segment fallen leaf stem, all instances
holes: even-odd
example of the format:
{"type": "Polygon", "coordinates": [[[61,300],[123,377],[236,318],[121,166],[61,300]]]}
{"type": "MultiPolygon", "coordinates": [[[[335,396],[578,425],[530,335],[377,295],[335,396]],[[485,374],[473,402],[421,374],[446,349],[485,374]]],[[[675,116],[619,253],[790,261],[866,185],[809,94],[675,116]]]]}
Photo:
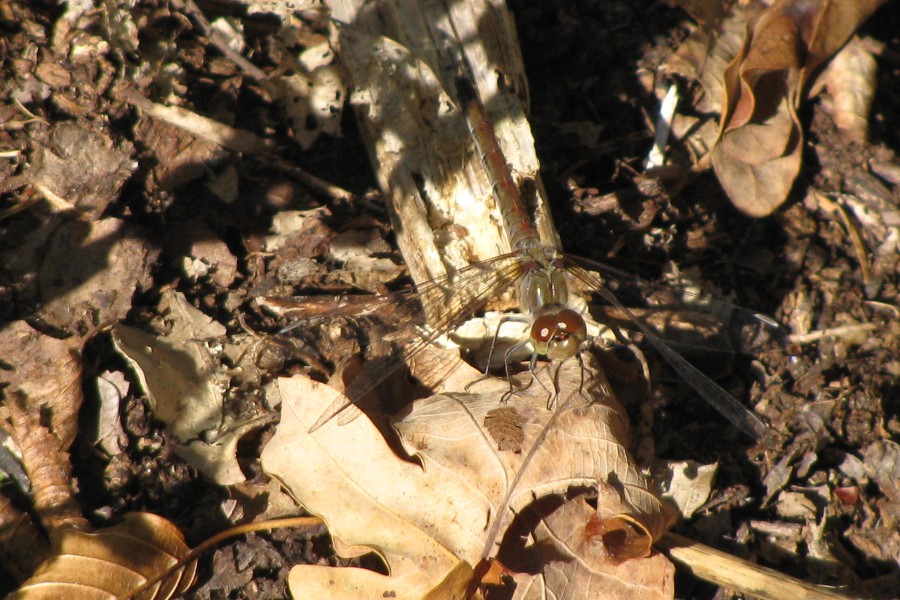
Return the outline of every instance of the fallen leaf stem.
{"type": "Polygon", "coordinates": [[[319,517],[287,517],[289,518],[276,519],[239,525],[220,532],[204,541],[167,569],[134,590],[120,600],[131,600],[183,567],[193,561],[213,547],[225,540],[234,537],[257,531],[265,531],[290,527],[310,527],[323,525],[324,521],[319,517]]]}

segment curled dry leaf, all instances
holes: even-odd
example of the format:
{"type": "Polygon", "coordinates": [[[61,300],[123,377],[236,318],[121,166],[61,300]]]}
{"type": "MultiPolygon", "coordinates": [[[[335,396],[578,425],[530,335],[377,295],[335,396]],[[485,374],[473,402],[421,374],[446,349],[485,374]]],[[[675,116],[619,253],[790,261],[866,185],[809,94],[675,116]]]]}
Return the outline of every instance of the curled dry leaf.
{"type": "MultiPolygon", "coordinates": [[[[179,530],[169,521],[150,513],[128,513],[120,524],[94,533],[88,533],[75,528],[63,528],[53,534],[51,555],[19,589],[6,598],[13,600],[58,599],[112,599],[126,596],[142,584],[173,565],[190,551],[179,530]]],[[[190,587],[195,575],[196,563],[192,562],[138,597],[142,599],[165,599],[180,595],[190,587]]]]}
{"type": "MultiPolygon", "coordinates": [[[[422,464],[397,458],[369,419],[357,419],[342,427],[333,419],[311,435],[307,431],[334,398],[334,390],[301,376],[277,381],[282,403],[282,422],[262,456],[264,469],[279,480],[311,512],[325,518],[339,553],[347,557],[375,550],[388,563],[390,577],[310,565],[296,566],[294,596],[307,597],[324,589],[334,597],[356,597],[361,585],[375,598],[387,593],[415,599],[452,580],[458,588],[442,590],[448,595],[462,594],[471,577],[471,567],[503,547],[502,537],[513,517],[537,498],[563,496],[572,489],[603,489],[597,508],[574,525],[592,540],[586,544],[613,561],[650,554],[651,543],[668,526],[661,503],[647,488],[647,483],[625,450],[627,423],[602,374],[594,366],[566,360],[558,371],[540,370],[537,381],[511,397],[502,409],[499,401],[509,389],[506,380],[490,379],[472,388],[479,393],[443,393],[416,402],[407,416],[395,425],[404,448],[422,464]],[[616,527],[628,535],[589,535],[598,520],[607,528],[616,527]],[[560,391],[553,411],[546,408],[553,378],[560,391]],[[609,546],[602,541],[625,537],[629,543],[609,546]]],[[[567,598],[582,585],[605,590],[602,572],[578,571],[579,580],[553,589],[558,598],[567,598]]],[[[582,560],[575,546],[563,560],[582,560]]],[[[480,377],[476,370],[469,369],[471,383],[480,377]]]]}
{"type": "Polygon", "coordinates": [[[696,108],[703,113],[721,113],[725,95],[723,77],[727,65],[733,61],[743,45],[748,23],[762,8],[760,3],[752,2],[735,6],[727,13],[719,0],[682,1],[678,2],[699,24],[663,66],[664,70],[699,82],[704,92],[697,103],[696,108]]]}
{"type": "Polygon", "coordinates": [[[86,527],[88,523],[81,514],[73,493],[71,468],[67,453],[60,448],[58,440],[41,422],[39,409],[28,404],[27,400],[22,393],[7,397],[6,407],[9,413],[12,432],[22,456],[22,461],[31,483],[34,506],[34,510],[47,530],[52,532],[65,526],[86,527]]]}
{"type": "Polygon", "coordinates": [[[724,74],[725,99],[718,141],[712,152],[712,162],[719,180],[734,205],[748,216],[761,217],[772,213],[786,198],[801,167],[802,131],[792,99],[798,87],[801,63],[799,32],[793,19],[772,7],[753,24],[738,55],[727,67],[724,74]]]}
{"type": "Polygon", "coordinates": [[[796,112],[806,93],[807,84],[820,66],[844,45],[858,28],[885,0],[835,0],[831,1],[781,0],[764,9],[761,2],[735,3],[728,13],[722,13],[718,2],[692,0],[680,3],[702,24],[666,68],[701,81],[707,97],[701,109],[721,111],[719,136],[712,153],[712,161],[719,179],[735,206],[749,216],[760,217],[771,214],[786,198],[801,167],[802,131],[796,112]],[[745,23],[749,23],[743,43],[738,49],[733,42],[745,23]],[[715,102],[720,80],[723,85],[721,107],[715,102]]]}
{"type": "Polygon", "coordinates": [[[536,585],[534,578],[516,577],[523,589],[520,598],[543,598],[540,588],[559,589],[573,588],[567,597],[588,599],[597,598],[641,598],[647,600],[673,598],[675,567],[662,553],[645,555],[641,535],[636,535],[635,524],[626,518],[606,519],[599,517],[595,509],[580,497],[569,501],[539,523],[535,535],[540,554],[546,565],[542,576],[544,585],[536,585]],[[633,553],[638,560],[616,560],[633,553]],[[609,554],[612,548],[617,554],[609,554]]]}

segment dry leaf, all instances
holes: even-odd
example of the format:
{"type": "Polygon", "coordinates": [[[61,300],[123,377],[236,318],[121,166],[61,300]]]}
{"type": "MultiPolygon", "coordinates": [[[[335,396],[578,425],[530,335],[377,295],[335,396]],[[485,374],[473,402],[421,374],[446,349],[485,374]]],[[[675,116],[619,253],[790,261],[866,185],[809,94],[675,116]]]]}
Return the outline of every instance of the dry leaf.
{"type": "Polygon", "coordinates": [[[696,80],[701,84],[704,93],[695,107],[703,113],[722,113],[722,101],[725,97],[723,77],[726,68],[738,54],[743,45],[748,23],[765,7],[757,1],[732,6],[730,11],[726,12],[721,0],[709,0],[687,1],[683,0],[678,3],[700,24],[662,66],[665,71],[696,80]]]}
{"type": "Polygon", "coordinates": [[[819,66],[845,45],[854,33],[886,0],[818,0],[814,2],[807,0],[782,1],[785,13],[790,15],[798,22],[806,52],[798,95],[793,101],[798,106],[807,84],[819,66]]]}
{"type": "Polygon", "coordinates": [[[716,103],[710,100],[717,94],[720,80],[724,83],[719,136],[711,155],[718,178],[735,206],[750,217],[768,216],[786,199],[801,166],[802,130],[796,112],[806,93],[808,82],[819,66],[844,45],[859,25],[867,19],[885,0],[814,0],[780,0],[761,12],[761,3],[734,4],[725,15],[711,2],[694,0],[682,3],[702,25],[669,64],[668,69],[700,80],[708,96],[701,108],[716,110],[716,103]],[[736,34],[745,23],[749,23],[743,44],[735,54],[736,34]],[[721,72],[722,64],[733,55],[730,64],[721,72]]]}
{"type": "MultiPolygon", "coordinates": [[[[535,533],[535,537],[547,564],[543,572],[544,583],[548,589],[571,589],[568,598],[636,598],[661,600],[674,597],[675,566],[661,553],[635,555],[641,560],[611,560],[610,550],[615,548],[614,544],[635,540],[642,547],[641,536],[634,534],[629,523],[621,519],[611,521],[609,530],[604,530],[595,510],[579,497],[569,501],[540,523],[535,533]]],[[[529,585],[527,593],[517,594],[518,598],[544,597],[531,592],[538,591],[529,585]]]]}
{"type": "MultiPolygon", "coordinates": [[[[179,530],[169,521],[150,513],[128,513],[120,524],[94,533],[87,533],[75,528],[62,528],[53,535],[52,554],[17,591],[8,596],[8,600],[58,599],[77,600],[112,599],[124,596],[176,562],[189,551],[179,530]]],[[[181,594],[189,588],[194,578],[196,563],[192,562],[138,598],[166,599],[181,594]]]]}
{"type": "Polygon", "coordinates": [[[13,435],[22,457],[22,461],[32,486],[33,509],[46,529],[51,532],[64,526],[86,527],[87,523],[79,509],[73,492],[71,466],[68,459],[68,454],[59,446],[58,439],[41,423],[40,410],[36,407],[29,405],[26,398],[21,394],[7,397],[6,405],[13,435]]]}
{"type": "Polygon", "coordinates": [[[225,328],[190,305],[180,293],[169,291],[162,296],[161,311],[166,311],[166,320],[171,323],[171,335],[160,337],[129,326],[117,325],[111,331],[115,348],[128,360],[138,377],[142,387],[150,399],[155,416],[167,424],[174,437],[173,448],[176,453],[216,482],[227,485],[246,480],[235,456],[238,440],[260,424],[246,423],[231,423],[224,411],[224,393],[228,380],[205,342],[225,336],[225,328]],[[213,432],[214,441],[207,442],[213,432]]]}
{"type": "Polygon", "coordinates": [[[855,37],[831,60],[824,77],[831,100],[830,112],[841,134],[851,141],[862,143],[867,140],[869,115],[874,97],[877,66],[875,59],[859,38],[855,37]]]}
{"type": "MultiPolygon", "coordinates": [[[[483,423],[490,413],[495,425],[499,400],[508,389],[506,381],[493,379],[475,385],[476,394],[446,393],[418,401],[396,427],[404,446],[423,466],[397,458],[368,419],[357,419],[341,427],[333,419],[310,436],[307,430],[334,398],[334,390],[299,376],[277,381],[282,403],[282,422],[262,456],[265,470],[280,481],[311,512],[324,517],[340,554],[347,556],[375,550],[387,561],[391,576],[375,578],[378,587],[368,590],[413,598],[421,597],[450,577],[493,555],[511,518],[537,498],[565,493],[571,488],[586,489],[614,481],[616,493],[603,496],[595,515],[610,522],[626,522],[638,532],[644,557],[649,553],[651,541],[665,530],[666,520],[659,500],[647,489],[647,483],[629,458],[624,445],[627,422],[600,373],[587,366],[582,380],[581,364],[574,360],[565,362],[555,378],[561,392],[557,400],[558,411],[547,410],[548,390],[553,385],[545,368],[539,374],[540,380],[507,401],[504,421],[519,424],[523,440],[521,449],[502,450],[483,423]]],[[[341,569],[307,565],[295,567],[297,582],[327,581],[333,594],[346,582],[341,569]]],[[[371,576],[348,572],[346,585],[357,586],[359,576],[371,582],[371,576]]],[[[311,589],[292,588],[296,597],[312,597],[311,589]]],[[[471,382],[480,376],[470,368],[471,382]]],[[[569,597],[561,587],[558,598],[569,597]]]]}
{"type": "Polygon", "coordinates": [[[724,111],[721,118],[719,139],[712,152],[712,162],[719,180],[734,205],[748,216],[759,217],[771,214],[786,198],[801,167],[802,132],[794,105],[791,101],[799,84],[800,63],[798,32],[794,21],[772,7],[753,24],[740,53],[727,67],[724,75],[725,87],[724,111]]]}
{"type": "Polygon", "coordinates": [[[21,581],[27,578],[45,558],[49,551],[47,542],[33,522],[30,516],[13,505],[12,501],[0,493],[0,559],[5,571],[14,577],[16,581],[21,581]]]}
{"type": "Polygon", "coordinates": [[[4,392],[7,398],[20,392],[26,395],[28,406],[35,411],[44,410],[50,414],[50,429],[59,441],[56,448],[67,449],[74,440],[77,430],[77,414],[83,400],[80,383],[81,365],[78,354],[80,342],[77,338],[60,340],[38,332],[24,321],[17,321],[0,330],[0,355],[7,368],[0,368],[0,384],[6,384],[4,392]]]}
{"type": "MultiPolygon", "coordinates": [[[[27,474],[23,487],[29,484],[35,513],[47,531],[52,532],[64,526],[87,527],[87,522],[80,513],[71,484],[72,476],[67,454],[61,450],[59,440],[41,423],[40,406],[31,406],[26,395],[20,391],[6,392],[3,408],[9,423],[4,420],[4,430],[9,426],[11,439],[19,449],[23,469],[27,474]]],[[[49,552],[46,541],[27,514],[18,510],[5,496],[0,495],[0,556],[6,569],[20,580],[30,575],[49,552]]]]}

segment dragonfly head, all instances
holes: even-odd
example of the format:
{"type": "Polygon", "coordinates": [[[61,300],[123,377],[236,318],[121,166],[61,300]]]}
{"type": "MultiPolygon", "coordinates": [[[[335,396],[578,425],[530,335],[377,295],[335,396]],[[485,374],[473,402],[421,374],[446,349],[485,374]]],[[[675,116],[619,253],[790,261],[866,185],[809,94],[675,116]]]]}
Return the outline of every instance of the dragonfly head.
{"type": "Polygon", "coordinates": [[[559,306],[547,306],[536,313],[531,327],[530,338],[532,345],[539,354],[544,355],[553,360],[570,358],[576,354],[581,344],[587,338],[587,329],[584,319],[577,311],[559,306]]]}

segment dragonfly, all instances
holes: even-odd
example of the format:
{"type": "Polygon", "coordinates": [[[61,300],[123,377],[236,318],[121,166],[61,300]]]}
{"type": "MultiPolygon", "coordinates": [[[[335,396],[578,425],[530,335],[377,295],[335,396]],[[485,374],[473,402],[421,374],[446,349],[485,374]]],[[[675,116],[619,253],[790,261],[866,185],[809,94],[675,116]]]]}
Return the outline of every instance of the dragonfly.
{"type": "MultiPolygon", "coordinates": [[[[336,309],[290,323],[279,334],[293,333],[297,330],[319,326],[338,319],[348,319],[388,349],[375,363],[369,363],[312,425],[310,434],[338,416],[339,425],[359,416],[358,400],[445,332],[453,330],[512,287],[522,313],[531,319],[527,339],[517,346],[530,342],[533,351],[531,369],[538,355],[555,362],[576,356],[589,334],[582,312],[573,306],[570,285],[576,283],[622,314],[694,390],[736,427],[754,440],[762,438],[769,430],[767,424],[662,340],[651,326],[621,302],[614,289],[631,285],[636,279],[614,269],[563,253],[560,249],[543,243],[506,161],[492,124],[471,80],[462,75],[456,80],[457,96],[471,139],[489,180],[491,191],[513,251],[457,270],[443,277],[400,292],[344,299],[344,304],[336,309]]],[[[713,310],[727,309],[742,327],[759,332],[778,331],[778,323],[764,315],[714,300],[705,304],[713,310]]]]}

